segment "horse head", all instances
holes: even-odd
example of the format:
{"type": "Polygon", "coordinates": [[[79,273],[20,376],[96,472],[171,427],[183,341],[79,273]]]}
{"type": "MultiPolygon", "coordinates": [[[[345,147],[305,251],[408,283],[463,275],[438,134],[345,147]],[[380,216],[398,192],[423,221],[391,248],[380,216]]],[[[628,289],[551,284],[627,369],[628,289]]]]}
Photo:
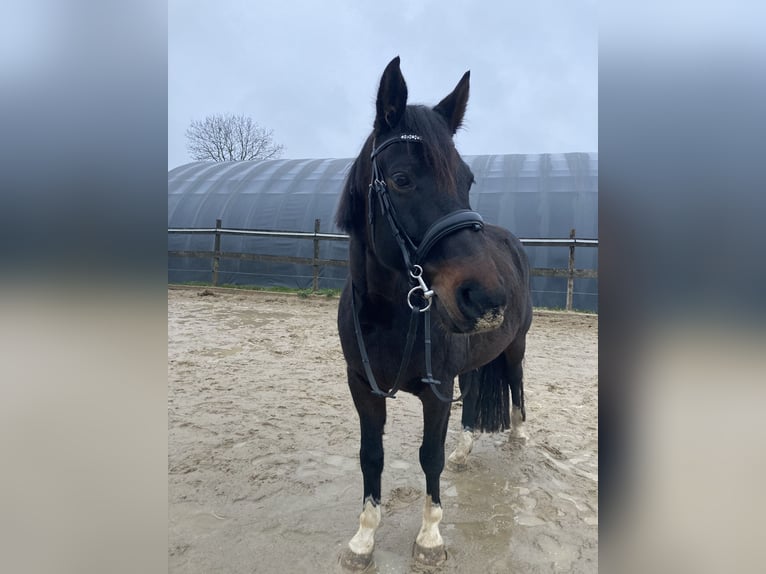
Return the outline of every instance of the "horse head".
{"type": "MultiPolygon", "coordinates": [[[[469,190],[475,179],[470,169],[457,152],[452,138],[463,121],[468,99],[470,73],[466,72],[452,92],[433,107],[407,104],[407,87],[397,57],[388,64],[382,76],[377,96],[374,128],[348,175],[337,218],[338,225],[350,233],[352,240],[351,256],[364,254],[365,291],[377,291],[405,303],[408,290],[400,286],[406,281],[418,288],[414,273],[422,273],[422,293],[432,292],[435,315],[450,332],[472,333],[498,328],[504,321],[507,295],[480,216],[469,207],[469,190]],[[373,272],[375,282],[384,285],[370,285],[370,261],[371,257],[379,272],[373,272]]],[[[363,281],[352,274],[360,266],[351,261],[352,280],[363,281]]]]}

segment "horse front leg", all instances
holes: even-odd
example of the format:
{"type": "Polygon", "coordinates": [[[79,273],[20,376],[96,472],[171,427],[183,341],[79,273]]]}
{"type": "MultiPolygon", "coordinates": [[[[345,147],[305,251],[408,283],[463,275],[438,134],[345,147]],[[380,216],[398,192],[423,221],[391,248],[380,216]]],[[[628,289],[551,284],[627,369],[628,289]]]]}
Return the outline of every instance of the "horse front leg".
{"type": "Polygon", "coordinates": [[[440,565],[446,558],[444,544],[439,528],[443,513],[440,498],[440,476],[444,467],[445,458],[444,453],[445,441],[450,411],[450,404],[438,400],[429,388],[419,395],[423,405],[424,424],[422,444],[420,448],[420,463],[426,479],[426,496],[421,527],[415,542],[414,555],[418,562],[431,566],[440,565]]]}
{"type": "Polygon", "coordinates": [[[348,544],[348,547],[341,557],[341,563],[345,568],[353,570],[363,570],[371,563],[374,546],[374,537],[381,520],[381,480],[384,458],[382,437],[386,418],[386,408],[385,399],[372,395],[369,388],[364,381],[349,374],[349,384],[360,421],[361,436],[360,463],[363,476],[363,508],[359,518],[359,528],[348,544]]]}

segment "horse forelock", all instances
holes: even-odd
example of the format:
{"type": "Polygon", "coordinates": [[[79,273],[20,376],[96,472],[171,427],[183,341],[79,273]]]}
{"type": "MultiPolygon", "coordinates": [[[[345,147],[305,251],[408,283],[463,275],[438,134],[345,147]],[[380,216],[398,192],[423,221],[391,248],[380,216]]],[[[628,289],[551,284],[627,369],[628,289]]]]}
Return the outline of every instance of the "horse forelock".
{"type": "Polygon", "coordinates": [[[366,207],[366,191],[370,182],[372,169],[370,159],[373,142],[373,135],[369,135],[358,156],[353,162],[345,179],[341,196],[336,213],[336,224],[339,229],[351,233],[359,231],[364,227],[366,207]]]}
{"type": "Polygon", "coordinates": [[[427,164],[433,171],[437,186],[447,193],[456,194],[458,181],[457,177],[462,161],[455,147],[451,134],[443,117],[428,107],[420,105],[411,105],[406,108],[402,123],[402,131],[421,136],[427,164]]]}

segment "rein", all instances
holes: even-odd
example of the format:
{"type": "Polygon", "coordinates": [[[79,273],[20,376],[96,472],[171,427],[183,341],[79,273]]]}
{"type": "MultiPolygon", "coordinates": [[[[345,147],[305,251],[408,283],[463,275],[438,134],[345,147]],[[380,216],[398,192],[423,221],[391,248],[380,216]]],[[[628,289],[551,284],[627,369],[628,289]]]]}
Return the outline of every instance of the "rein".
{"type": "Polygon", "coordinates": [[[455,399],[450,399],[439,390],[440,381],[433,378],[432,371],[430,310],[434,293],[428,286],[423,277],[423,270],[420,264],[435,245],[446,236],[462,229],[471,228],[477,231],[483,228],[483,219],[477,212],[467,209],[456,210],[438,219],[429,226],[419,244],[414,243],[400,222],[376,158],[382,150],[396,143],[422,142],[422,137],[412,134],[402,134],[385,141],[375,148],[371,154],[372,168],[372,180],[369,186],[368,213],[370,228],[374,226],[373,194],[377,196],[377,200],[398,245],[409,273],[411,288],[407,293],[406,300],[411,312],[404,353],[396,377],[390,391],[385,392],[380,389],[373,374],[363,337],[356,304],[356,290],[352,283],[352,311],[355,332],[366,376],[374,395],[385,398],[394,398],[402,382],[402,376],[411,356],[417,331],[417,319],[422,313],[424,325],[424,347],[426,376],[420,380],[429,386],[437,398],[444,402],[455,402],[461,400],[464,394],[455,399]],[[412,302],[417,294],[421,301],[412,302]]]}

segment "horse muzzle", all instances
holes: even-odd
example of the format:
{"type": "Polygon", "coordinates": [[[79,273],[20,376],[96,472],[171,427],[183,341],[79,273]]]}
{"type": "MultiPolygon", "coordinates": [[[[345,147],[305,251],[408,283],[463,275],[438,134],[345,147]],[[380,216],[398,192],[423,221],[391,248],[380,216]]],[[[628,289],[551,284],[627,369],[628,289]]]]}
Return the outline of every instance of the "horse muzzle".
{"type": "Polygon", "coordinates": [[[461,281],[454,289],[445,289],[440,285],[434,285],[434,289],[437,295],[441,310],[447,315],[441,320],[450,330],[457,333],[470,334],[493,330],[498,328],[504,323],[507,304],[506,292],[499,287],[493,289],[476,280],[461,281]]]}

